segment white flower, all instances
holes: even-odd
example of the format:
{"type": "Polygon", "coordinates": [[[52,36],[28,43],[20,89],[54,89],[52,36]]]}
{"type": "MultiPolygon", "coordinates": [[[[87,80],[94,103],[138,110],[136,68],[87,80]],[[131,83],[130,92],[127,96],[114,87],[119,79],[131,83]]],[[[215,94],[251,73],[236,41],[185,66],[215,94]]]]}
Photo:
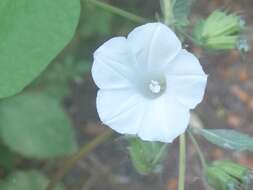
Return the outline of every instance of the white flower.
{"type": "Polygon", "coordinates": [[[170,30],[166,25],[159,23],[148,23],[134,29],[127,37],[115,37],[106,42],[94,52],[94,61],[92,69],[92,75],[96,85],[100,88],[97,95],[97,111],[102,122],[118,132],[124,134],[133,134],[138,136],[143,140],[167,142],[171,142],[186,130],[189,121],[190,111],[202,100],[204,93],[207,79],[207,75],[203,71],[201,65],[196,57],[182,48],[181,43],[173,31],[170,30]]]}

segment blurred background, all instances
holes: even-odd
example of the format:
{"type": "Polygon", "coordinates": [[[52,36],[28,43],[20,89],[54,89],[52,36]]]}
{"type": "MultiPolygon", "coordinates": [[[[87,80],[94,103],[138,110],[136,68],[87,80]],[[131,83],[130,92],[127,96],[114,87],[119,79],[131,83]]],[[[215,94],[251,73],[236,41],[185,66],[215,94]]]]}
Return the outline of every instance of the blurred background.
{"type": "MultiPolygon", "coordinates": [[[[114,36],[127,35],[137,24],[93,6],[83,3],[80,22],[73,40],[43,73],[15,100],[3,100],[0,114],[5,114],[5,123],[11,124],[12,120],[16,120],[25,126],[32,125],[34,123],[25,122],[22,113],[26,114],[35,112],[39,106],[43,107],[42,113],[48,112],[46,118],[53,119],[51,115],[56,115],[65,123],[72,127],[66,133],[74,133],[69,139],[71,145],[62,145],[66,147],[70,146],[66,150],[57,148],[58,153],[53,150],[55,154],[36,155],[36,150],[33,150],[34,140],[30,139],[26,146],[22,147],[22,140],[7,146],[8,138],[0,142],[0,179],[5,180],[16,179],[8,177],[17,171],[35,170],[48,178],[45,183],[55,175],[59,168],[63,167],[69,154],[77,150],[92,139],[105,131],[106,127],[102,126],[97,114],[95,102],[97,89],[91,78],[90,71],[92,63],[94,50],[107,40],[114,36]],[[65,112],[57,114],[53,112],[56,106],[51,107],[46,104],[60,104],[65,112]],[[28,98],[33,99],[28,110],[23,106],[28,98]],[[36,93],[36,97],[30,95],[36,93]],[[46,97],[51,97],[48,101],[46,97]]],[[[196,54],[209,77],[205,98],[196,110],[205,128],[224,128],[235,129],[253,136],[253,67],[252,63],[253,55],[252,50],[243,57],[235,50],[219,53],[208,53],[186,40],[183,45],[196,54]]],[[[146,176],[138,174],[133,167],[129,155],[124,137],[115,134],[105,142],[104,142],[83,159],[77,162],[74,166],[61,181],[65,189],[74,190],[112,190],[116,189],[127,190],[147,190],[151,189],[172,190],[177,190],[178,164],[178,144],[177,140],[170,148],[159,173],[146,176]]],[[[190,17],[191,23],[195,23],[200,17],[206,18],[212,11],[218,8],[237,13],[242,16],[249,28],[248,40],[252,43],[253,37],[251,31],[253,24],[253,2],[249,0],[197,0],[193,5],[190,17]]],[[[146,18],[153,19],[160,13],[159,1],[149,0],[107,0],[108,3],[146,18]]],[[[206,142],[203,138],[198,138],[207,160],[224,159],[231,159],[239,162],[253,169],[253,155],[249,153],[233,153],[219,148],[206,142]]],[[[202,185],[199,160],[192,145],[188,142],[187,152],[186,190],[203,190],[205,186],[202,185]]],[[[62,123],[36,121],[42,125],[61,125],[62,123]]],[[[13,190],[5,185],[1,190],[13,190]]],[[[22,133],[22,126],[15,132],[22,133]]],[[[43,141],[46,145],[51,146],[48,141],[43,141]]],[[[57,127],[53,133],[59,133],[57,127]]],[[[15,133],[10,137],[16,139],[15,133]]],[[[20,185],[16,189],[23,190],[20,185]]],[[[23,178],[22,183],[28,178],[23,178]]],[[[34,135],[30,130],[30,136],[34,135]]],[[[41,115],[40,120],[45,116],[41,115]]]]}

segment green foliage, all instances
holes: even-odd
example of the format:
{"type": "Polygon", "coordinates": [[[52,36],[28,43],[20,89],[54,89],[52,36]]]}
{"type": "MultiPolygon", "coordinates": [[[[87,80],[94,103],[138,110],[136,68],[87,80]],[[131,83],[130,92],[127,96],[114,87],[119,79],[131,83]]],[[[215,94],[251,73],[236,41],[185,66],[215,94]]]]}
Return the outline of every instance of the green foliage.
{"type": "Polygon", "coordinates": [[[56,62],[56,63],[50,65],[40,76],[40,77],[31,84],[30,87],[31,90],[41,91],[46,94],[57,98],[62,98],[70,94],[69,90],[70,90],[69,86],[70,81],[80,81],[85,74],[86,73],[90,71],[90,65],[85,61],[79,61],[75,60],[73,56],[68,56],[67,58],[60,62],[56,62]]]}
{"type": "Polygon", "coordinates": [[[190,13],[192,2],[192,0],[161,0],[161,4],[162,10],[167,25],[168,24],[173,26],[180,27],[187,26],[189,23],[188,17],[190,13]]]}
{"type": "Polygon", "coordinates": [[[72,128],[71,128],[69,120],[61,108],[57,100],[44,95],[28,93],[11,98],[9,98],[0,102],[0,135],[3,141],[10,149],[19,153],[27,157],[43,159],[44,158],[50,158],[72,153],[76,150],[76,145],[72,128]]]}
{"type": "Polygon", "coordinates": [[[184,26],[188,25],[189,21],[188,20],[188,16],[190,13],[191,6],[192,2],[192,0],[174,0],[173,3],[173,12],[175,23],[180,26],[184,26]]]}
{"type": "Polygon", "coordinates": [[[249,169],[241,165],[234,163],[230,161],[218,160],[220,161],[216,161],[206,168],[205,169],[205,174],[206,180],[210,187],[211,187],[215,190],[248,190],[249,188],[250,183],[251,179],[251,173],[249,169]]]}
{"type": "Polygon", "coordinates": [[[218,167],[227,173],[235,178],[240,179],[240,181],[244,184],[248,184],[250,181],[250,170],[246,167],[232,162],[227,160],[218,160],[213,163],[213,166],[218,167]]]}
{"type": "Polygon", "coordinates": [[[47,66],[72,38],[79,18],[80,8],[80,4],[79,0],[42,0],[20,0],[16,1],[4,0],[0,0],[0,22],[1,26],[0,35],[0,97],[1,98],[13,95],[20,91],[44,70],[47,66]]]}
{"type": "Polygon", "coordinates": [[[148,174],[152,172],[154,172],[158,169],[159,169],[160,164],[166,154],[166,152],[168,145],[163,143],[147,141],[142,141],[141,139],[133,137],[129,137],[129,144],[128,148],[131,159],[134,166],[137,171],[142,174],[148,174]]]}
{"type": "Polygon", "coordinates": [[[5,170],[9,170],[13,169],[14,165],[15,165],[16,157],[17,157],[16,154],[11,151],[5,146],[0,144],[0,168],[3,168],[5,170]]]}
{"type": "Polygon", "coordinates": [[[215,50],[222,50],[233,49],[237,47],[240,33],[241,33],[244,28],[244,23],[242,19],[238,16],[233,14],[228,14],[225,12],[221,12],[223,11],[216,10],[205,20],[199,20],[195,26],[193,30],[193,35],[198,44],[199,45],[204,47],[207,48],[215,50]]]}
{"type": "Polygon", "coordinates": [[[94,36],[100,35],[101,36],[105,36],[110,35],[111,31],[111,25],[112,19],[113,17],[111,13],[97,8],[91,5],[87,5],[86,7],[85,5],[85,10],[82,14],[81,17],[80,32],[82,36],[82,37],[87,38],[94,36]]]}
{"type": "Polygon", "coordinates": [[[195,39],[198,44],[198,45],[202,45],[202,33],[205,25],[205,21],[202,19],[200,19],[196,24],[194,28],[193,29],[193,35],[195,39]]]}
{"type": "Polygon", "coordinates": [[[236,180],[219,168],[217,167],[208,167],[205,172],[205,174],[207,181],[208,185],[214,189],[215,190],[236,190],[234,186],[234,183],[236,183],[236,180]]]}
{"type": "MultiPolygon", "coordinates": [[[[18,171],[8,176],[6,180],[0,183],[0,190],[45,190],[46,187],[49,181],[47,178],[38,172],[36,171],[25,171],[27,172],[22,171],[18,171]]],[[[55,190],[60,190],[64,189],[62,187],[58,185],[58,186],[53,189],[55,190]]]]}
{"type": "Polygon", "coordinates": [[[245,134],[240,133],[233,130],[219,129],[202,129],[194,128],[194,130],[193,131],[203,136],[205,139],[214,144],[225,149],[235,150],[240,151],[248,150],[249,151],[253,151],[253,138],[245,134]]]}

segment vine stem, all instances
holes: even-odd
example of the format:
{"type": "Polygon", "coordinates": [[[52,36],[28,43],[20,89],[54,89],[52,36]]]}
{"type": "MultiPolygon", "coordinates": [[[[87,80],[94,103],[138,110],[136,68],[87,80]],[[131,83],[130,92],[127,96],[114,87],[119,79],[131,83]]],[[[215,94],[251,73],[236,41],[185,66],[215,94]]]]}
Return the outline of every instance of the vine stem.
{"type": "Polygon", "coordinates": [[[186,139],[185,134],[183,134],[180,136],[180,140],[179,155],[179,173],[178,186],[178,190],[184,190],[185,178],[186,162],[186,139]]]}
{"type": "Polygon", "coordinates": [[[58,183],[71,169],[75,164],[78,161],[82,159],[86,156],[94,149],[103,142],[109,138],[113,134],[111,130],[109,130],[101,134],[96,137],[91,141],[87,144],[83,145],[83,147],[71,158],[63,163],[63,167],[59,169],[59,170],[55,175],[49,183],[46,189],[47,190],[53,190],[54,188],[58,183]]]}
{"type": "Polygon", "coordinates": [[[188,133],[192,142],[196,149],[200,160],[201,164],[204,170],[207,166],[207,164],[204,156],[200,148],[200,147],[192,133],[188,130],[187,131],[188,133]]]}
{"type": "Polygon", "coordinates": [[[164,23],[169,26],[171,23],[173,19],[173,15],[172,10],[173,2],[170,0],[164,0],[162,1],[163,5],[162,3],[162,8],[164,16],[164,23]]]}
{"type": "Polygon", "coordinates": [[[147,22],[149,21],[145,18],[141,17],[129,12],[119,8],[111,5],[102,1],[96,0],[85,0],[89,3],[91,3],[96,6],[112,13],[123,17],[128,19],[134,22],[142,24],[147,22]]]}

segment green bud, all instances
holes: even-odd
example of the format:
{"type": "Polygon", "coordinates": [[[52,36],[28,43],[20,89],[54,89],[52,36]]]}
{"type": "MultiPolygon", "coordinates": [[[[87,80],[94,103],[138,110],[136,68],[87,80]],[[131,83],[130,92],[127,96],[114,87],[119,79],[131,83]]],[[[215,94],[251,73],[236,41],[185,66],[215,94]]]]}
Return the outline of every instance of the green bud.
{"type": "Polygon", "coordinates": [[[216,10],[205,20],[201,20],[195,27],[193,33],[194,36],[196,40],[199,44],[200,45],[204,47],[216,50],[222,50],[233,49],[237,47],[238,42],[240,33],[244,28],[245,22],[238,16],[234,14],[228,14],[225,12],[221,12],[223,11],[216,10]]]}
{"type": "Polygon", "coordinates": [[[238,185],[236,179],[235,179],[229,175],[219,168],[217,167],[208,167],[206,170],[205,175],[206,173],[207,183],[215,190],[235,190],[238,185]]]}
{"type": "Polygon", "coordinates": [[[207,180],[207,183],[215,190],[248,190],[252,176],[252,175],[251,171],[247,168],[241,165],[229,161],[219,160],[221,161],[216,161],[210,166],[205,170],[205,176],[207,180]]]}
{"type": "Polygon", "coordinates": [[[142,141],[142,140],[136,137],[129,137],[128,142],[129,140],[129,144],[128,148],[131,160],[136,170],[141,174],[147,175],[147,174],[158,171],[161,165],[160,165],[166,154],[167,150],[168,144],[166,144],[158,142],[142,141]]]}
{"type": "Polygon", "coordinates": [[[240,181],[241,183],[246,185],[247,186],[249,185],[251,177],[251,173],[249,169],[246,167],[229,161],[219,160],[221,161],[216,161],[212,164],[215,166],[220,168],[230,175],[234,177],[240,181]]]}
{"type": "Polygon", "coordinates": [[[232,35],[237,33],[241,31],[244,26],[244,24],[242,24],[241,18],[236,15],[232,14],[227,14],[224,12],[217,10],[216,10],[208,17],[205,23],[205,26],[202,34],[204,38],[208,38],[217,36],[221,36],[232,35]]]}
{"type": "Polygon", "coordinates": [[[207,48],[214,49],[222,49],[220,50],[232,49],[236,48],[237,43],[238,39],[238,36],[216,36],[218,37],[209,38],[204,41],[204,43],[209,47],[207,48]]]}

